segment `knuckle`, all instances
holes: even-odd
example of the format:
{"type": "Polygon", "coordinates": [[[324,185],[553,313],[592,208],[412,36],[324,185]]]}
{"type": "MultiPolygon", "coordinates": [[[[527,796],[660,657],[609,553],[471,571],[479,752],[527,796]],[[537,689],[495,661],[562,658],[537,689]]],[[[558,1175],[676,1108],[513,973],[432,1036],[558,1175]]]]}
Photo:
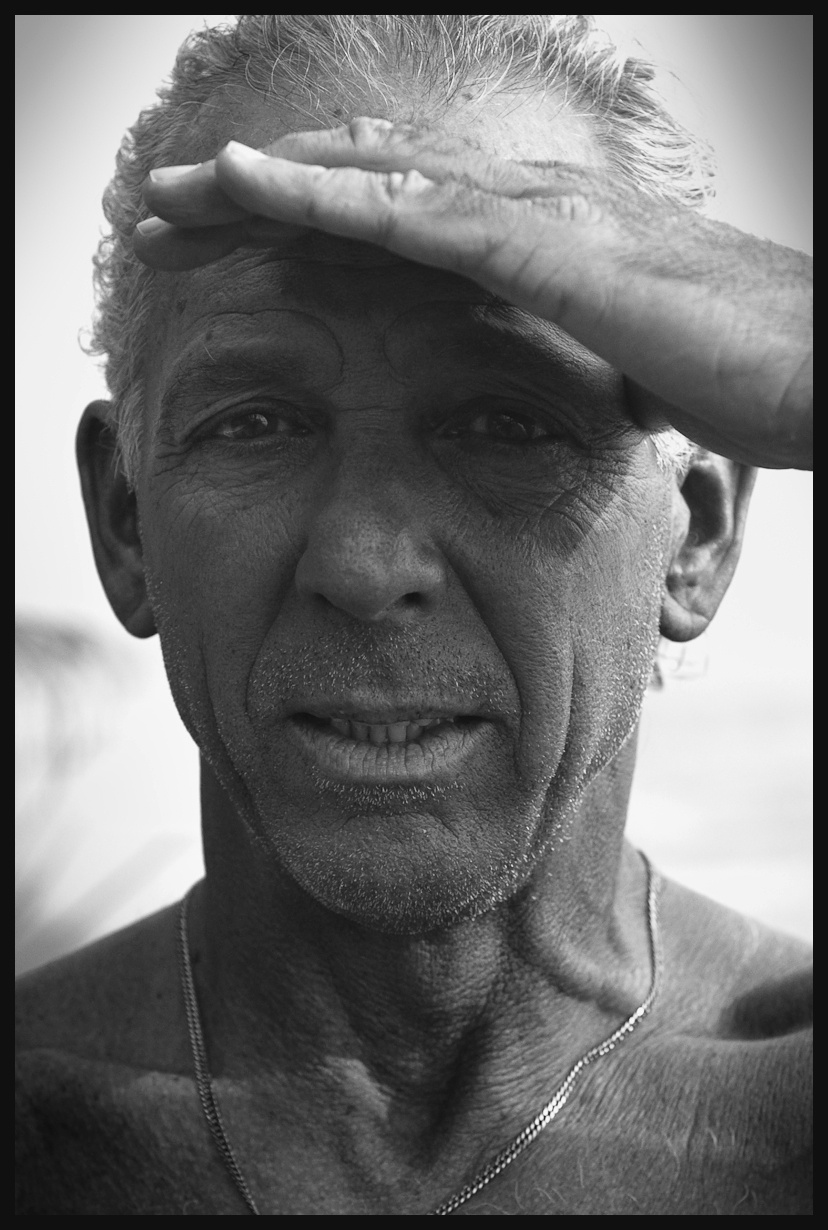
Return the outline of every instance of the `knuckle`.
{"type": "Polygon", "coordinates": [[[431,186],[432,181],[429,180],[416,170],[394,171],[383,174],[378,179],[385,199],[391,204],[395,205],[417,193],[431,186]]]}
{"type": "Polygon", "coordinates": [[[353,146],[358,151],[373,149],[387,140],[393,127],[390,121],[369,117],[362,116],[352,119],[348,125],[348,129],[353,146]]]}

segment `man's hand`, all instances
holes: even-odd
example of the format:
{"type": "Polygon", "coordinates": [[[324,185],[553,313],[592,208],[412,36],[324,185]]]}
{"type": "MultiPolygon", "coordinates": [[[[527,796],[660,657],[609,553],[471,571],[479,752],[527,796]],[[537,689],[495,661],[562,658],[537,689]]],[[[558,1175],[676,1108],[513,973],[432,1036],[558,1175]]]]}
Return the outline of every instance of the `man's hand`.
{"type": "Polygon", "coordinates": [[[669,423],[700,444],[736,460],[766,467],[808,467],[811,462],[812,382],[811,263],[806,256],[649,198],[604,172],[571,165],[494,160],[432,134],[379,120],[361,119],[341,128],[288,135],[260,152],[231,142],[214,160],[191,168],[165,168],[153,173],[145,186],[145,200],[158,217],[142,224],[135,236],[136,254],[151,267],[173,271],[193,268],[223,257],[241,245],[278,246],[308,227],[378,245],[403,257],[460,274],[532,314],[552,321],[626,375],[633,415],[652,430],[669,423]]]}

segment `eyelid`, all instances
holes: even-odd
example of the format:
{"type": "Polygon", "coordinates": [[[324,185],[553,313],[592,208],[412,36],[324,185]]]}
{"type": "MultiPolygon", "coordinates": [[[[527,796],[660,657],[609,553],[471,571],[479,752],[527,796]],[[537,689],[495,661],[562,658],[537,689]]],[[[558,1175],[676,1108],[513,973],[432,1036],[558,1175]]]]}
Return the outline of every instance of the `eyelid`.
{"type": "Polygon", "coordinates": [[[443,411],[434,416],[431,427],[439,434],[452,427],[460,427],[471,424],[475,419],[488,415],[495,415],[499,413],[525,419],[548,432],[550,438],[571,437],[575,434],[569,421],[560,413],[552,413],[506,396],[481,396],[456,407],[448,412],[443,411]]]}
{"type": "Polygon", "coordinates": [[[215,438],[234,439],[230,434],[225,435],[223,429],[237,423],[241,425],[247,420],[251,420],[257,417],[265,420],[269,429],[264,435],[251,439],[302,437],[314,434],[315,426],[306,416],[299,413],[288,413],[282,412],[271,404],[253,403],[227,412],[209,421],[199,438],[215,438]],[[278,424],[285,426],[288,430],[272,430],[278,424]]]}
{"type": "Polygon", "coordinates": [[[277,396],[267,389],[255,390],[248,389],[243,393],[230,394],[211,405],[199,419],[188,427],[185,437],[186,441],[195,441],[206,437],[223,423],[235,417],[257,414],[263,414],[273,418],[282,418],[287,421],[300,422],[309,429],[317,430],[321,424],[321,415],[317,409],[308,404],[284,395],[277,396]]]}

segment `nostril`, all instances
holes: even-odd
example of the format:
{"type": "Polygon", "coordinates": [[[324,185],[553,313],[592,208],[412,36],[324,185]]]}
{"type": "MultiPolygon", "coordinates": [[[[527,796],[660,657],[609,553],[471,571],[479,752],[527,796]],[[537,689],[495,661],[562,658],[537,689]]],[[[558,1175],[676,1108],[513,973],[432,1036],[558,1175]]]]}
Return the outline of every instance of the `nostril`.
{"type": "Polygon", "coordinates": [[[445,584],[441,562],[423,551],[414,543],[397,535],[392,542],[381,542],[370,549],[363,542],[350,543],[333,531],[327,536],[320,531],[311,536],[296,569],[295,582],[300,596],[325,600],[329,607],[336,607],[358,619],[371,622],[388,618],[418,619],[423,617],[439,599],[445,584]]]}

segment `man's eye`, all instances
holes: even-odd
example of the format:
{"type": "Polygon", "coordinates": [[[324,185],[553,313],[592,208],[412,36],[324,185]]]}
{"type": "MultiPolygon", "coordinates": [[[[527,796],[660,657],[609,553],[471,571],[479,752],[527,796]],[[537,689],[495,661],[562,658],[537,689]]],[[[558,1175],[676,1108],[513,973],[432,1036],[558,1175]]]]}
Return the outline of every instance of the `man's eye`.
{"type": "Polygon", "coordinates": [[[216,426],[211,434],[221,439],[233,441],[240,441],[256,439],[264,437],[298,437],[310,434],[311,429],[302,422],[279,413],[260,410],[239,412],[225,418],[216,426]]]}
{"type": "Polygon", "coordinates": [[[531,443],[539,440],[556,438],[557,433],[530,416],[515,411],[498,409],[485,411],[468,417],[461,423],[447,426],[441,434],[449,438],[459,438],[465,436],[478,436],[499,442],[517,444],[531,443]]]}

